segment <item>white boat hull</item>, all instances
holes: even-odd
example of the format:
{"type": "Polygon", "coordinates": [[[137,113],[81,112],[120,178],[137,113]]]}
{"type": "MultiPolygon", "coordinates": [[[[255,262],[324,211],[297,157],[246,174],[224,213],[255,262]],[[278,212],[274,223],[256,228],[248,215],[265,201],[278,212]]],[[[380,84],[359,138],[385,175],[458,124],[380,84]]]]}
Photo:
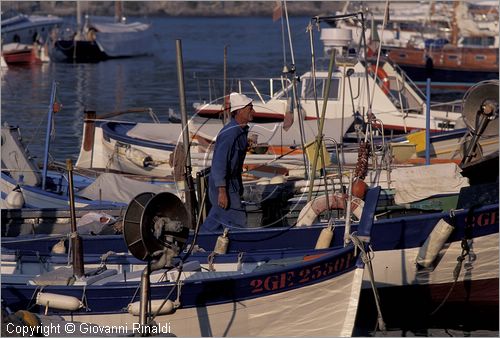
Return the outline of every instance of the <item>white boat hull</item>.
{"type": "MultiPolygon", "coordinates": [[[[375,256],[373,263],[375,280],[379,288],[415,285],[432,285],[454,283],[454,270],[457,265],[457,258],[462,253],[461,242],[453,242],[442,249],[436,260],[438,262],[434,269],[418,269],[415,260],[421,247],[401,250],[379,251],[375,252],[375,256]]],[[[487,236],[474,238],[469,245],[471,248],[470,254],[464,260],[461,272],[456,282],[498,279],[499,275],[498,270],[499,263],[498,248],[499,235],[496,233],[487,236]]],[[[364,284],[365,288],[369,287],[369,281],[365,279],[364,284]]]]}
{"type": "MultiPolygon", "coordinates": [[[[180,308],[173,314],[156,317],[154,321],[162,327],[169,327],[172,333],[178,336],[352,336],[364,269],[356,269],[336,278],[314,285],[299,288],[278,294],[231,303],[186,309],[180,308]]],[[[126,327],[128,333],[132,333],[134,328],[138,328],[138,317],[126,314],[63,316],[66,320],[97,324],[106,327],[114,326],[126,327]]]]}

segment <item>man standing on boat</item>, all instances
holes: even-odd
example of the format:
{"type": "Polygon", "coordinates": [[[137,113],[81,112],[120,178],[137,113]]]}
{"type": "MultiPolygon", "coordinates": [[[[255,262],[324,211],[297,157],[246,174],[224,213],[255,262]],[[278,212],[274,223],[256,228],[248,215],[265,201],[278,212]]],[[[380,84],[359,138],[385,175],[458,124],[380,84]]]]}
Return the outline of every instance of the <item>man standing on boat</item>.
{"type": "Polygon", "coordinates": [[[217,135],[209,179],[209,197],[212,207],[202,227],[207,230],[221,230],[226,227],[246,227],[246,214],[245,209],[241,202],[241,196],[243,195],[242,172],[248,144],[248,122],[252,121],[254,112],[252,100],[245,95],[234,92],[230,94],[231,118],[230,122],[225,125],[217,135]]]}

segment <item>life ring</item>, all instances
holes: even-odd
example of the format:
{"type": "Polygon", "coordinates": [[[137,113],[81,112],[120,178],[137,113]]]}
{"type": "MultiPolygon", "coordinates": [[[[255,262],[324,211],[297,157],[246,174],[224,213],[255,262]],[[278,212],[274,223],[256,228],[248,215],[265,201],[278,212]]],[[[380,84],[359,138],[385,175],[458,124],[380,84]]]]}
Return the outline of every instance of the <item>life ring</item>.
{"type": "MultiPolygon", "coordinates": [[[[382,81],[381,86],[382,91],[387,95],[390,91],[390,81],[388,76],[386,72],[380,67],[377,68],[376,77],[378,78],[382,81]]],[[[372,65],[368,65],[367,69],[370,74],[374,74],[374,68],[372,65]]]]}
{"type": "MultiPolygon", "coordinates": [[[[298,217],[297,226],[309,226],[317,219],[318,215],[327,210],[329,204],[330,209],[338,209],[345,210],[347,203],[347,199],[345,194],[335,193],[327,195],[329,196],[328,205],[326,199],[326,195],[323,195],[314,199],[307,203],[305,207],[301,211],[298,217]]],[[[360,198],[354,197],[351,200],[351,210],[354,216],[355,216],[359,219],[361,218],[362,210],[364,206],[364,202],[360,198]]]]}

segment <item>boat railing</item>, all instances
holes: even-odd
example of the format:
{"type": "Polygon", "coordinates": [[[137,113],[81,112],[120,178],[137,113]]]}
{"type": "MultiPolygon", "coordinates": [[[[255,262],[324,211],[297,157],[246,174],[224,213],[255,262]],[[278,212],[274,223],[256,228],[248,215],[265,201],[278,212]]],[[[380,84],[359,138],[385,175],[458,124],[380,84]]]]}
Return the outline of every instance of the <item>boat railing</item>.
{"type": "MultiPolygon", "coordinates": [[[[404,115],[413,112],[421,113],[423,110],[422,103],[425,102],[425,96],[415,83],[411,80],[401,68],[386,58],[384,61],[390,65],[392,69],[385,74],[384,68],[383,64],[378,67],[382,70],[380,74],[373,74],[373,70],[368,72],[374,77],[376,84],[381,88],[382,88],[385,94],[397,109],[404,115]],[[383,78],[382,74],[383,74],[388,78],[383,78]],[[385,83],[388,79],[389,83],[385,83]]],[[[368,66],[368,69],[373,69],[373,66],[368,66]]]]}
{"type": "MultiPolygon", "coordinates": [[[[226,78],[227,92],[238,92],[259,100],[264,104],[271,98],[277,99],[282,97],[286,97],[286,93],[291,89],[292,81],[287,78],[283,76],[272,78],[226,78]]],[[[217,78],[199,77],[194,73],[194,78],[197,84],[198,97],[199,103],[223,103],[224,97],[224,78],[217,78]]]]}
{"type": "Polygon", "coordinates": [[[452,113],[462,113],[463,102],[460,98],[459,100],[455,100],[446,102],[439,102],[431,103],[430,108],[434,110],[447,111],[445,112],[452,113]]]}
{"type": "MultiPolygon", "coordinates": [[[[425,97],[419,87],[417,87],[413,81],[407,77],[407,75],[403,71],[401,79],[394,77],[389,77],[391,82],[391,88],[394,83],[397,85],[394,91],[390,91],[388,94],[391,100],[395,105],[403,114],[407,114],[412,111],[416,111],[419,113],[423,114],[425,106],[421,104],[425,103],[425,97]],[[417,93],[421,98],[415,98],[413,93],[417,93]]],[[[450,113],[460,113],[462,109],[462,100],[454,100],[447,102],[435,102],[430,105],[431,109],[438,110],[450,113]]],[[[377,78],[377,83],[381,84],[381,80],[377,78]]]]}
{"type": "MultiPolygon", "coordinates": [[[[340,186],[342,187],[344,183],[342,179],[343,169],[343,163],[344,156],[340,153],[344,150],[342,148],[339,152],[339,148],[338,143],[334,138],[330,137],[324,137],[325,146],[328,146],[328,143],[332,143],[334,147],[335,151],[334,153],[336,161],[337,167],[337,174],[340,181],[340,186]]],[[[333,185],[333,192],[337,192],[335,190],[335,185],[333,185]]]]}
{"type": "Polygon", "coordinates": [[[388,61],[395,70],[401,77],[401,81],[402,85],[401,89],[403,89],[407,86],[409,86],[421,99],[425,99],[425,95],[423,92],[415,83],[406,73],[399,65],[395,63],[388,60],[388,61]]]}
{"type": "MultiPolygon", "coordinates": [[[[391,86],[392,88],[395,83],[395,90],[388,93],[391,100],[395,105],[404,114],[414,111],[423,114],[425,110],[425,97],[420,88],[416,86],[414,82],[410,79],[408,77],[405,72],[401,70],[401,78],[390,76],[391,86]],[[415,92],[420,98],[413,97],[415,92]]],[[[438,110],[449,113],[460,113],[462,109],[462,100],[454,100],[447,102],[439,102],[431,103],[431,109],[438,110]]],[[[400,68],[396,64],[395,67],[400,68]]],[[[377,81],[381,81],[378,78],[377,81]]]]}

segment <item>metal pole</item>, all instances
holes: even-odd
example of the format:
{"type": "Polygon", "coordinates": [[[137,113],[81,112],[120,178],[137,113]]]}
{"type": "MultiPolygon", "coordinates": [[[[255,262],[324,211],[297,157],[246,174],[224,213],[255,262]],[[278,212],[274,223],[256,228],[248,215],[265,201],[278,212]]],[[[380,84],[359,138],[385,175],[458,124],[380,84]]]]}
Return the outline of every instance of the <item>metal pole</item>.
{"type": "Polygon", "coordinates": [[[224,59],[223,80],[223,88],[224,106],[224,110],[223,121],[224,125],[228,123],[230,120],[229,111],[228,106],[229,106],[228,102],[227,83],[227,45],[225,45],[224,48],[224,59]]]}
{"type": "Polygon", "coordinates": [[[80,35],[82,31],[82,20],[81,15],[82,17],[81,5],[80,1],[76,1],[76,11],[77,29],[77,33],[76,37],[79,39],[80,39],[80,35]]]}
{"type": "Polygon", "coordinates": [[[431,78],[428,77],[426,83],[426,131],[425,142],[426,146],[425,151],[425,163],[426,165],[430,165],[430,118],[431,118],[430,114],[430,110],[431,82],[431,78]]]}
{"type": "MultiPolygon", "coordinates": [[[[366,89],[367,99],[368,103],[367,116],[373,114],[372,111],[372,100],[370,100],[371,97],[370,92],[370,88],[369,81],[368,72],[366,68],[368,64],[365,64],[365,71],[366,89]]],[[[366,59],[367,51],[367,45],[365,33],[365,23],[364,16],[362,12],[359,13],[359,14],[361,18],[362,28],[361,40],[364,56],[366,59]]],[[[365,115],[363,112],[363,120],[365,120],[365,115]]],[[[375,76],[374,82],[376,83],[376,73],[375,76]]],[[[368,119],[364,122],[369,122],[368,119]]]]}
{"type": "MultiPolygon", "coordinates": [[[[335,63],[336,50],[333,48],[331,55],[328,72],[326,87],[324,91],[323,103],[322,112],[319,124],[318,133],[316,139],[316,143],[317,147],[313,161],[312,169],[310,175],[310,182],[308,196],[307,201],[310,201],[312,197],[313,185],[318,159],[320,152],[322,153],[322,148],[321,150],[323,135],[323,131],[325,119],[327,105],[330,88],[331,81],[333,70],[335,63]]],[[[324,166],[327,162],[323,162],[324,166]]]]}
{"type": "Polygon", "coordinates": [[[69,197],[70,212],[71,224],[71,241],[73,257],[72,256],[73,268],[73,273],[77,278],[81,278],[84,274],[83,251],[83,244],[80,237],[77,232],[75,210],[74,194],[73,177],[73,167],[71,158],[66,160],[66,165],[68,173],[69,197]]]}
{"type": "Polygon", "coordinates": [[[148,309],[150,294],[150,279],[151,265],[151,261],[148,262],[141,275],[140,301],[139,318],[139,323],[141,327],[145,327],[148,322],[148,309]]]}
{"type": "Polygon", "coordinates": [[[176,48],[177,70],[178,79],[179,99],[180,111],[181,115],[181,119],[183,134],[183,141],[185,146],[186,166],[192,167],[191,166],[189,132],[186,106],[185,91],[184,79],[183,68],[182,45],[181,40],[177,39],[176,42],[176,48]]]}
{"type": "MultiPolygon", "coordinates": [[[[301,149],[304,151],[302,152],[305,171],[304,173],[306,180],[309,176],[308,172],[309,164],[306,155],[305,146],[306,142],[305,138],[304,117],[301,112],[301,108],[298,97],[297,81],[298,81],[295,71],[296,71],[294,66],[292,66],[291,74],[292,76],[292,86],[293,106],[293,110],[296,111],[297,121],[299,126],[301,149]]],[[[295,112],[294,115],[295,117],[295,112]]]]}
{"type": "Polygon", "coordinates": [[[351,229],[351,212],[352,188],[353,172],[351,169],[349,172],[348,188],[348,192],[347,196],[348,196],[346,204],[345,222],[344,241],[344,247],[347,246],[350,241],[350,237],[349,237],[351,229]]]}
{"type": "Polygon", "coordinates": [[[294,67],[295,65],[294,50],[290,32],[290,28],[289,21],[288,13],[287,9],[286,0],[283,0],[285,16],[286,20],[287,30],[289,34],[288,35],[289,44],[291,57],[291,62],[294,67]]]}
{"type": "Polygon", "coordinates": [[[50,102],[48,112],[48,118],[46,132],[45,148],[44,155],[44,160],[42,178],[42,189],[46,189],[46,182],[48,166],[48,159],[50,143],[50,136],[52,128],[53,107],[54,105],[57,87],[56,83],[57,82],[53,81],[52,86],[50,102]]]}
{"type": "Polygon", "coordinates": [[[316,70],[315,57],[315,53],[313,41],[313,29],[314,29],[311,23],[310,23],[308,27],[311,53],[311,76],[313,84],[313,91],[315,107],[316,116],[318,120],[318,128],[319,126],[319,121],[320,117],[319,114],[319,110],[316,87],[317,89],[316,78],[316,70]]]}
{"type": "Polygon", "coordinates": [[[288,13],[287,9],[286,0],[283,0],[285,18],[287,29],[288,34],[288,39],[290,50],[291,58],[290,73],[292,77],[292,90],[294,110],[298,111],[297,112],[297,117],[299,126],[301,147],[303,151],[303,158],[305,169],[305,178],[309,177],[308,176],[308,161],[305,152],[305,143],[306,143],[303,117],[301,111],[301,107],[298,94],[297,83],[300,80],[296,74],[296,68],[295,63],[294,50],[291,35],[288,13]]]}
{"type": "Polygon", "coordinates": [[[190,153],[190,146],[188,122],[187,116],[184,81],[183,67],[182,46],[181,40],[177,38],[176,45],[177,73],[178,77],[179,99],[183,137],[183,142],[184,146],[186,163],[185,167],[186,187],[187,188],[186,195],[186,206],[190,212],[188,214],[190,218],[190,224],[193,229],[196,223],[196,203],[194,185],[192,175],[192,171],[190,153]]]}

